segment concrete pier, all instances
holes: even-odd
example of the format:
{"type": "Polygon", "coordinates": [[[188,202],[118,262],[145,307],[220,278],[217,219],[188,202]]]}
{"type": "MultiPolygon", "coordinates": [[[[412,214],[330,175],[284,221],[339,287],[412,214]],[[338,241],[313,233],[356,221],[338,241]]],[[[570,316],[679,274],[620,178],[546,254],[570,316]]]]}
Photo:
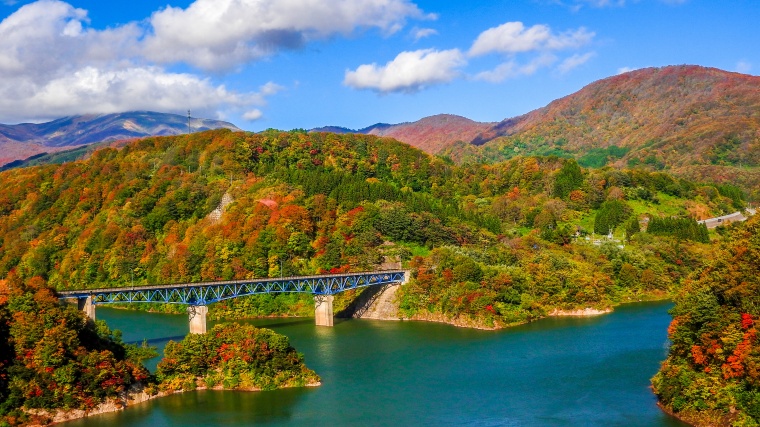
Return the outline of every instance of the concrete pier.
{"type": "Polygon", "coordinates": [[[78,298],[77,300],[78,308],[83,311],[84,311],[87,316],[90,320],[95,321],[96,317],[95,305],[93,303],[93,296],[89,296],[86,298],[78,298]]]}
{"type": "Polygon", "coordinates": [[[208,311],[208,307],[204,305],[200,306],[196,306],[190,305],[187,309],[189,321],[189,329],[191,334],[202,334],[207,332],[206,324],[206,319],[208,311]]]}
{"type": "Polygon", "coordinates": [[[315,322],[317,326],[326,326],[333,327],[333,301],[334,297],[331,295],[317,295],[314,297],[315,305],[315,322]]]}

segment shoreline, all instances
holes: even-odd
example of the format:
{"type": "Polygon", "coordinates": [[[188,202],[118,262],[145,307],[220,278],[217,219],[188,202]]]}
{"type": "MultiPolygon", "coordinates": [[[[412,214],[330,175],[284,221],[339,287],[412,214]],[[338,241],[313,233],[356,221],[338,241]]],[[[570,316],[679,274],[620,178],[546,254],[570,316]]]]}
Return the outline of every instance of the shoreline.
{"type": "Polygon", "coordinates": [[[495,322],[493,326],[488,326],[473,319],[453,318],[449,318],[440,313],[433,313],[427,312],[423,314],[416,314],[409,318],[393,319],[373,319],[376,320],[399,320],[438,323],[446,324],[457,327],[491,331],[496,331],[518,326],[552,317],[593,317],[612,313],[614,309],[610,307],[601,310],[590,308],[571,310],[554,309],[545,316],[531,320],[506,324],[495,322]]]}
{"type": "Polygon", "coordinates": [[[613,312],[613,308],[609,307],[602,309],[596,309],[589,307],[583,309],[567,310],[555,309],[546,315],[549,317],[590,317],[608,314],[613,312]]]}
{"type": "MultiPolygon", "coordinates": [[[[199,386],[192,390],[161,391],[154,394],[146,393],[144,384],[125,392],[117,398],[111,398],[88,411],[80,409],[64,410],[58,410],[52,413],[44,410],[27,410],[28,414],[49,419],[49,424],[42,425],[53,425],[97,415],[122,411],[136,405],[158,398],[169,396],[174,394],[202,390],[256,392],[262,390],[257,388],[245,389],[226,389],[221,386],[209,387],[199,386]]],[[[493,326],[487,326],[473,319],[449,318],[439,313],[417,314],[411,317],[384,319],[369,319],[372,320],[413,321],[441,323],[461,328],[466,328],[490,331],[495,331],[532,322],[551,317],[593,317],[612,313],[615,308],[596,309],[587,307],[583,309],[565,310],[556,308],[543,317],[529,321],[504,325],[497,323],[493,326]]],[[[657,402],[657,404],[665,413],[693,426],[698,427],[705,424],[697,424],[694,417],[677,415],[657,402]]],[[[635,303],[665,301],[668,297],[659,299],[647,299],[643,301],[627,301],[616,305],[635,303]]],[[[249,319],[293,318],[310,318],[299,316],[267,316],[249,319]]],[[[323,384],[319,382],[307,384],[303,387],[317,387],[323,384]]],[[[280,388],[292,388],[290,386],[280,388]]]]}
{"type": "Polygon", "coordinates": [[[688,413],[684,414],[680,413],[676,413],[671,409],[658,400],[656,404],[666,414],[676,419],[693,427],[709,427],[728,426],[733,425],[735,418],[731,413],[727,414],[693,413],[688,413]]]}
{"type": "MultiPolygon", "coordinates": [[[[124,392],[117,398],[110,398],[89,411],[81,409],[59,410],[51,413],[45,410],[30,410],[26,411],[29,415],[44,417],[50,419],[50,423],[45,425],[55,425],[64,423],[97,415],[122,411],[134,406],[147,402],[151,400],[187,392],[206,391],[261,392],[262,388],[241,388],[227,389],[222,386],[209,387],[205,386],[200,386],[190,390],[182,390],[160,391],[155,394],[146,393],[144,384],[136,387],[133,385],[132,390],[124,392]]],[[[317,387],[322,385],[321,381],[305,384],[303,387],[317,387]]],[[[291,388],[294,386],[287,386],[279,388],[291,388]]]]}

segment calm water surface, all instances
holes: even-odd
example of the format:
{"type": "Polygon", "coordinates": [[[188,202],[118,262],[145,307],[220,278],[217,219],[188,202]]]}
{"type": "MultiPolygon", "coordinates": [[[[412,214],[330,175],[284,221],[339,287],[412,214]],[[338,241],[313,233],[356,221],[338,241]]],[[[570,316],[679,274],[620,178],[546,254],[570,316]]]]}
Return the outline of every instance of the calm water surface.
{"type": "MultiPolygon", "coordinates": [[[[290,337],[292,344],[305,355],[306,363],[321,376],[323,385],[317,388],[281,390],[255,393],[206,391],[178,394],[141,404],[119,413],[107,414],[65,424],[73,426],[283,426],[686,426],[658,410],[648,382],[666,355],[669,302],[625,305],[610,315],[592,318],[566,318],[545,320],[499,332],[470,330],[434,323],[349,320],[337,323],[333,329],[313,326],[313,319],[284,319],[251,321],[255,325],[269,327],[290,337]]],[[[181,339],[188,329],[186,317],[98,308],[97,316],[123,332],[125,341],[148,341],[162,349],[168,339],[181,339]]],[[[148,366],[154,370],[156,361],[148,366]]]]}

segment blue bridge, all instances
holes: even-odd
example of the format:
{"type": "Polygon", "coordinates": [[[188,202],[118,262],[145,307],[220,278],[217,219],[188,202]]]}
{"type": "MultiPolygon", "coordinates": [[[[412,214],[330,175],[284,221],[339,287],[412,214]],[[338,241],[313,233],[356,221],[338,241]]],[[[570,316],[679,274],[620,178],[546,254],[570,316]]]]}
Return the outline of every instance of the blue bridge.
{"type": "Polygon", "coordinates": [[[314,295],[316,324],[322,326],[333,326],[333,295],[348,290],[369,286],[407,283],[409,272],[404,270],[386,270],[380,271],[257,279],[141,286],[64,291],[58,292],[60,299],[77,299],[78,305],[91,319],[95,320],[95,306],[101,304],[120,303],[151,302],[188,305],[190,333],[204,333],[206,329],[207,304],[248,295],[276,293],[308,293],[314,295]]]}

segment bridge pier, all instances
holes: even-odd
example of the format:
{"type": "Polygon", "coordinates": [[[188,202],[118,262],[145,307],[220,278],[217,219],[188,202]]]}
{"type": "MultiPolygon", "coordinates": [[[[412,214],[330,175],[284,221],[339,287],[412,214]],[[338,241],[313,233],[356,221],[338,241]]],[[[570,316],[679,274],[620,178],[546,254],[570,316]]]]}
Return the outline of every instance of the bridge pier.
{"type": "Polygon", "coordinates": [[[317,326],[326,326],[333,327],[333,301],[334,297],[331,295],[315,295],[314,299],[315,303],[315,322],[317,326]]]}
{"type": "Polygon", "coordinates": [[[95,305],[94,305],[92,296],[89,296],[85,298],[78,298],[77,301],[78,309],[84,311],[84,312],[90,320],[95,321],[96,317],[95,305]]]}
{"type": "Polygon", "coordinates": [[[189,305],[187,309],[189,321],[189,329],[191,334],[201,334],[206,333],[207,329],[206,324],[206,319],[208,311],[208,307],[204,305],[197,306],[193,305],[189,305]]]}

